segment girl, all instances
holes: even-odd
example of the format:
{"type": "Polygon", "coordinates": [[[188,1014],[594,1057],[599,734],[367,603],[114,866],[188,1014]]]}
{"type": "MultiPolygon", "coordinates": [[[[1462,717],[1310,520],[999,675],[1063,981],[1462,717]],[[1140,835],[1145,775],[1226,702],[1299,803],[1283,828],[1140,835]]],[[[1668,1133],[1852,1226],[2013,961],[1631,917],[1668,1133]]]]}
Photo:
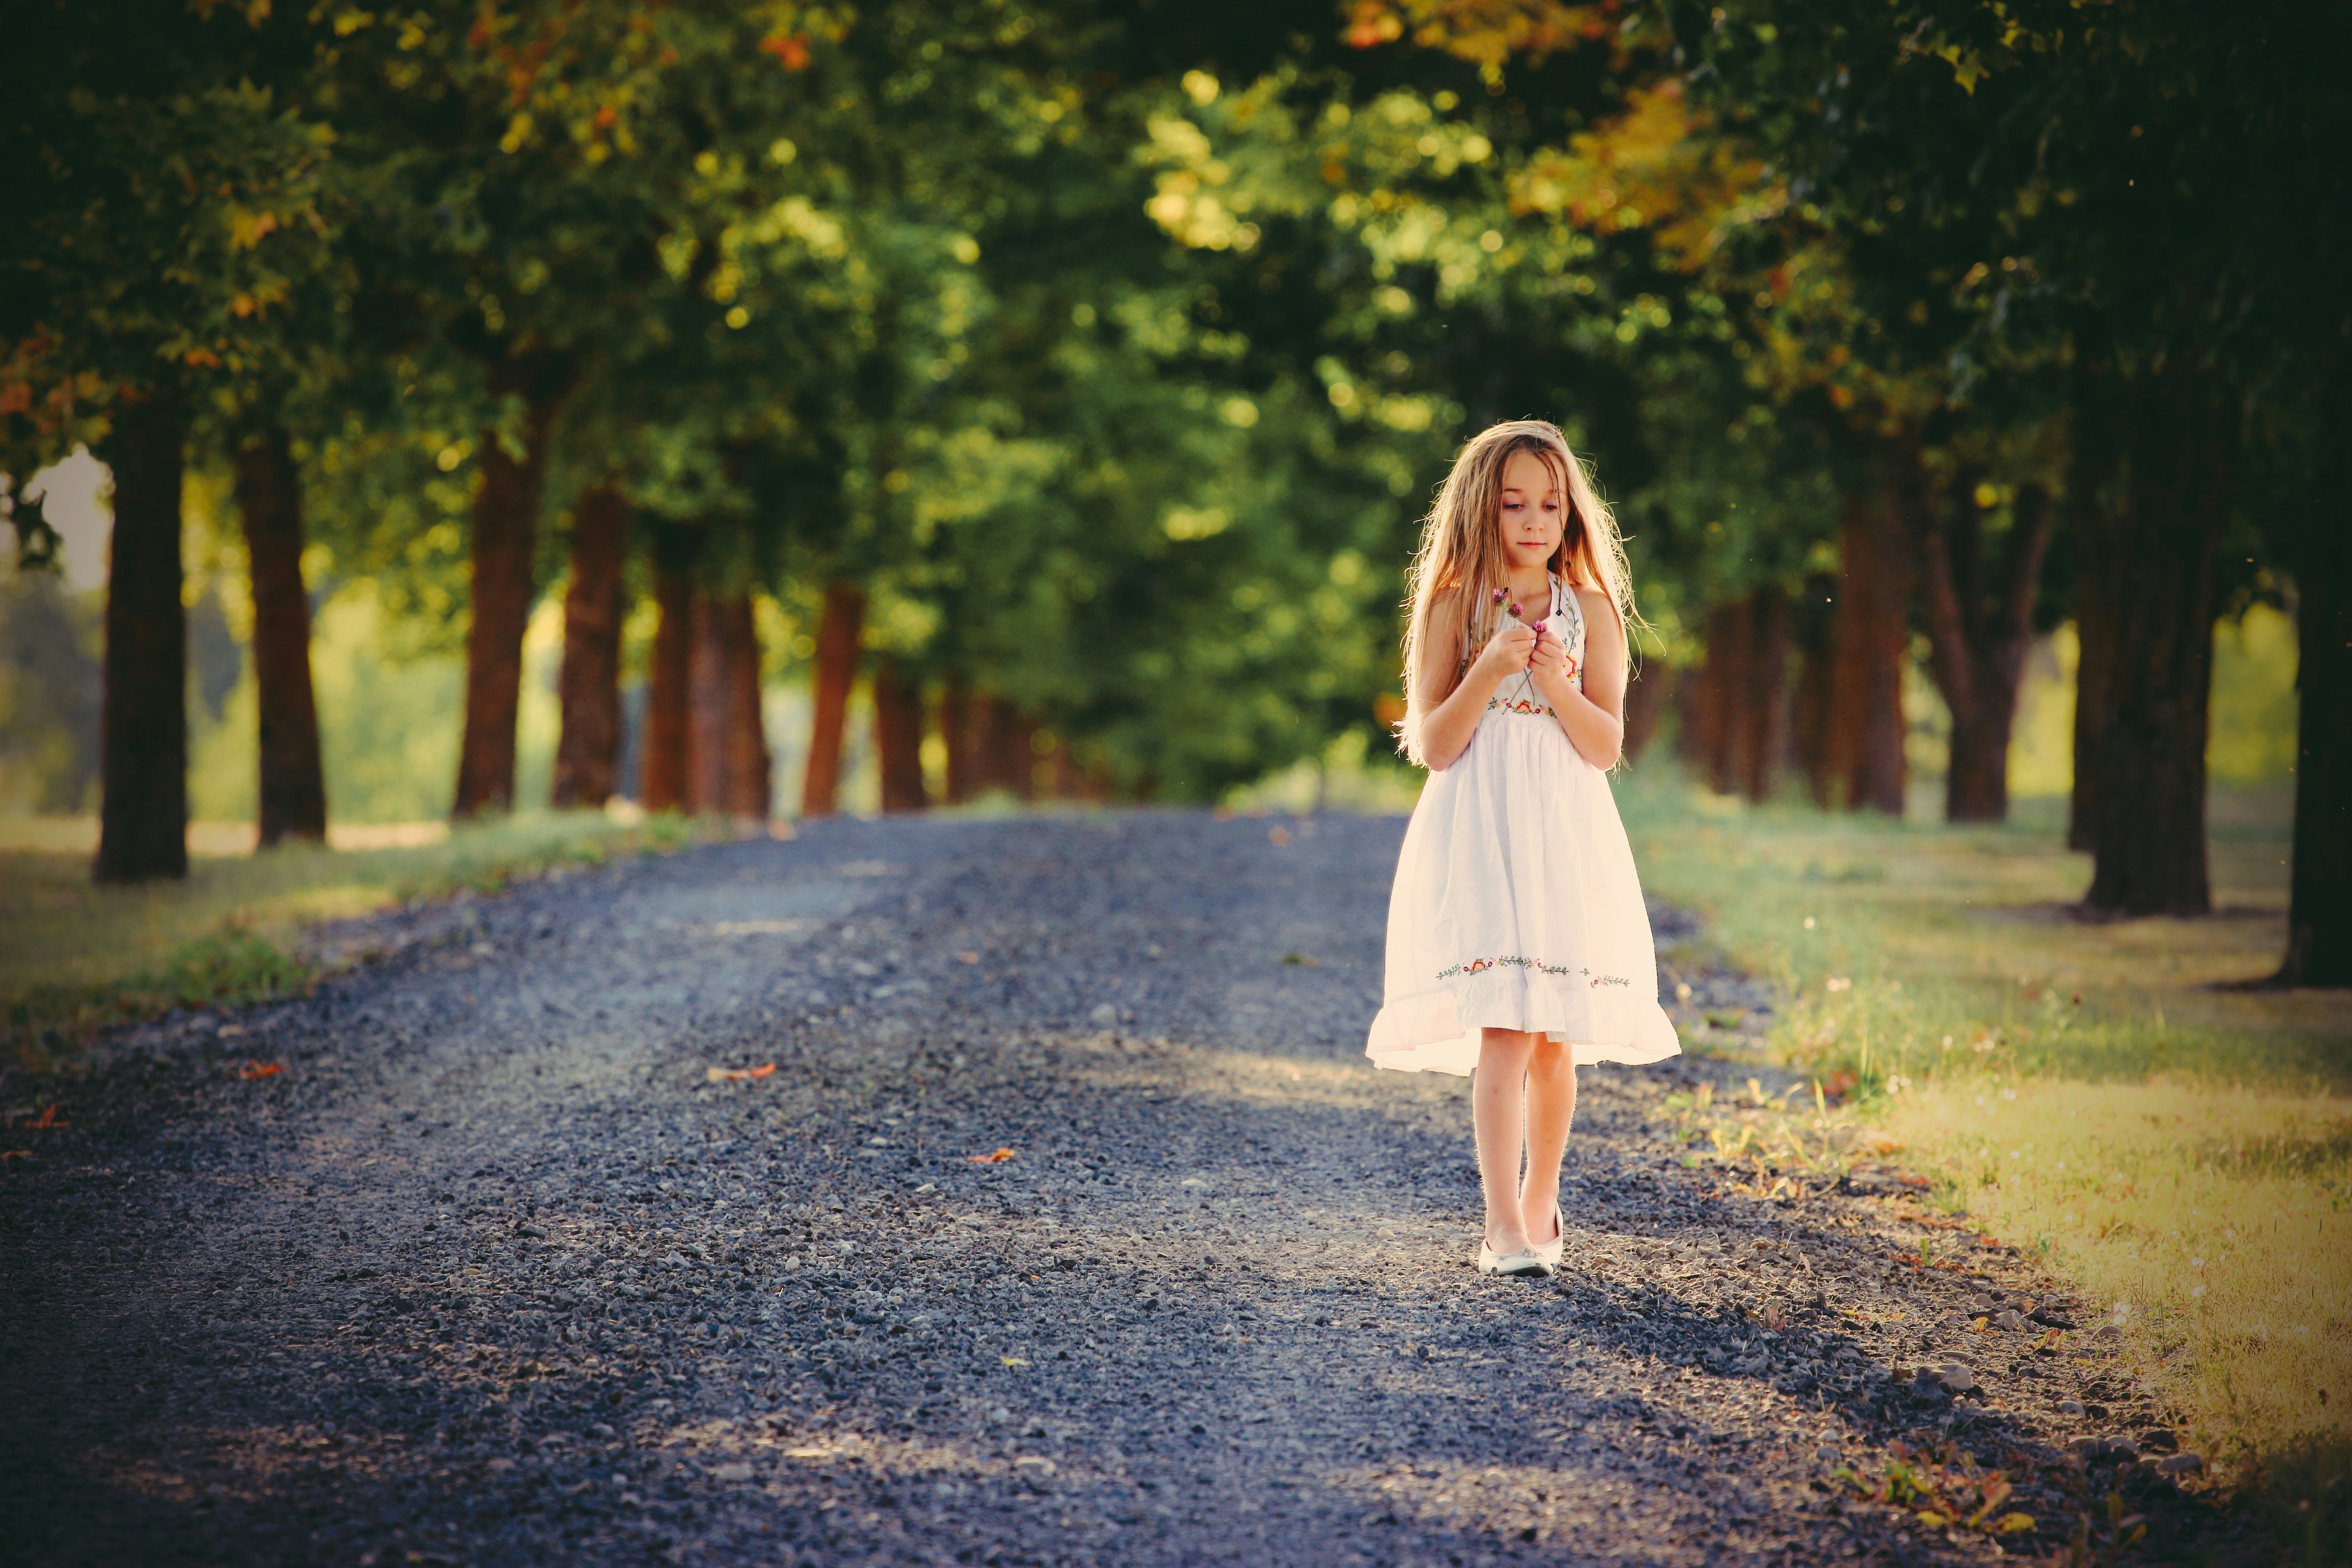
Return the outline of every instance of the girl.
{"type": "Polygon", "coordinates": [[[1652,934],[1625,835],[1605,774],[1620,757],[1632,591],[1616,522],[1557,426],[1524,420],[1491,426],[1463,447],[1427,520],[1411,574],[1402,747],[1430,772],[1404,840],[1390,907],[1384,1001],[1366,1051],[1380,1068],[1467,1074],[1476,1068],[1471,1100],[1486,1220],[1476,1265],[1484,1274],[1549,1275],[1564,1247],[1558,1183],[1575,1103],[1575,1065],[1601,1061],[1653,1062],[1679,1053],[1676,1033],[1658,1004],[1652,934]]]}

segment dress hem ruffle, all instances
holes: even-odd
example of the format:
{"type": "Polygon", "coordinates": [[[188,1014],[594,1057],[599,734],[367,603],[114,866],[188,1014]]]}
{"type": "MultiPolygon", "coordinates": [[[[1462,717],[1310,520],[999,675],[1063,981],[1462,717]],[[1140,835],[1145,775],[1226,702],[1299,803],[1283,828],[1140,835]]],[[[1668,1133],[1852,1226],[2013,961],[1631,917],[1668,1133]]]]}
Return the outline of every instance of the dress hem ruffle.
{"type": "Polygon", "coordinates": [[[1483,1029],[1490,1027],[1538,1032],[1570,1046],[1574,1063],[1651,1064],[1681,1054],[1678,1035],[1655,999],[1622,988],[1578,980],[1556,980],[1542,972],[1488,969],[1452,977],[1440,986],[1389,1000],[1374,1020],[1365,1054],[1377,1067],[1400,1071],[1435,1071],[1466,1077],[1477,1063],[1483,1029]]]}

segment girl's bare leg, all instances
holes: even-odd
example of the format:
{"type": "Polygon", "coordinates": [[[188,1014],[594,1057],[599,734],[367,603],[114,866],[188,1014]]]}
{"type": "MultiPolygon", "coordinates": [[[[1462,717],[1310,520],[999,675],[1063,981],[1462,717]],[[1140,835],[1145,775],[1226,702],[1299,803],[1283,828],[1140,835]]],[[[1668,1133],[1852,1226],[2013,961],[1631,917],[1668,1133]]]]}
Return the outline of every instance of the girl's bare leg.
{"type": "Polygon", "coordinates": [[[1535,1037],[1519,1031],[1486,1027],[1483,1032],[1479,1062],[1474,1079],[1472,1102],[1477,1161],[1486,1204],[1486,1241],[1496,1253],[1507,1254],[1528,1246],[1528,1237],[1520,1199],[1520,1167],[1527,1121],[1526,1073],[1535,1037]]]}
{"type": "Polygon", "coordinates": [[[1545,1243],[1553,1238],[1561,1165],[1571,1126],[1576,1100],[1576,1080],[1571,1047],[1543,1036],[1533,1036],[1526,1072],[1527,1173],[1518,1195],[1522,1221],[1528,1237],[1545,1243]]]}

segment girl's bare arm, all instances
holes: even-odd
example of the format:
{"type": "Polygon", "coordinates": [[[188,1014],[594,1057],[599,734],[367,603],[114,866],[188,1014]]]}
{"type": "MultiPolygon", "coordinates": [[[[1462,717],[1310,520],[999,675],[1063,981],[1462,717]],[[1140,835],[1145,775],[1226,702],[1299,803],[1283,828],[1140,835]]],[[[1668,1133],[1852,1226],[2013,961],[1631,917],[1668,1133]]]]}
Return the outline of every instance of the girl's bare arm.
{"type": "MultiPolygon", "coordinates": [[[[1529,627],[1514,621],[1496,633],[1457,680],[1453,659],[1442,656],[1429,658],[1415,704],[1420,711],[1419,748],[1425,765],[1434,772],[1449,768],[1466,750],[1487,705],[1504,680],[1528,668],[1538,638],[1529,627]]],[[[1458,594],[1433,607],[1429,629],[1430,647],[1448,653],[1461,646],[1465,607],[1458,594]]]]}
{"type": "Polygon", "coordinates": [[[1623,699],[1627,678],[1627,649],[1623,625],[1613,604],[1602,594],[1577,587],[1586,626],[1582,690],[1570,682],[1564,650],[1557,639],[1547,637],[1530,662],[1534,683],[1554,710],[1559,724],[1579,753],[1594,767],[1607,771],[1621,756],[1623,738],[1623,699]]]}

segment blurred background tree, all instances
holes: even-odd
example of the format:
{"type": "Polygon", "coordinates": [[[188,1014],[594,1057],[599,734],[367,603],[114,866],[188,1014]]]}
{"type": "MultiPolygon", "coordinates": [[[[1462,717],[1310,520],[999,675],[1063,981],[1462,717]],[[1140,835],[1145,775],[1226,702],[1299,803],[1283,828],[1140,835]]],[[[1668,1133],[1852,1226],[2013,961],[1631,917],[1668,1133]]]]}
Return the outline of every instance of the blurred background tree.
{"type": "Polygon", "coordinates": [[[2294,909],[2284,979],[2341,984],[2352,960],[2344,742],[2344,532],[2337,521],[2347,317],[2328,264],[2343,238],[2341,16],[2274,3],[2221,13],[2178,0],[1712,5],[1539,0],[1292,0],[1245,9],[1013,1],[892,6],[427,3],[394,15],[189,5],[156,24],[54,4],[26,14],[45,68],[13,100],[0,426],[21,567],[8,586],[6,762],[21,805],[100,808],[103,879],[181,873],[191,720],[200,804],[250,815],[264,844],[363,817],[606,803],[749,816],[1046,796],[1213,801],[1291,768],[1381,770],[1397,706],[1397,602],[1420,513],[1458,441],[1495,418],[1551,416],[1593,461],[1629,528],[1646,625],[1628,723],[1636,753],[1663,731],[1713,789],[1900,814],[1925,768],[1953,822],[2002,820],[2014,780],[2066,782],[2098,912],[2200,912],[2217,644],[2227,659],[2288,659],[2281,616],[2301,628],[2294,909]],[[38,474],[85,445],[111,468],[114,531],[100,679],[76,648],[95,628],[42,576],[58,544],[38,474]],[[2047,764],[2048,702],[2071,679],[2072,757],[2047,764]]]}

